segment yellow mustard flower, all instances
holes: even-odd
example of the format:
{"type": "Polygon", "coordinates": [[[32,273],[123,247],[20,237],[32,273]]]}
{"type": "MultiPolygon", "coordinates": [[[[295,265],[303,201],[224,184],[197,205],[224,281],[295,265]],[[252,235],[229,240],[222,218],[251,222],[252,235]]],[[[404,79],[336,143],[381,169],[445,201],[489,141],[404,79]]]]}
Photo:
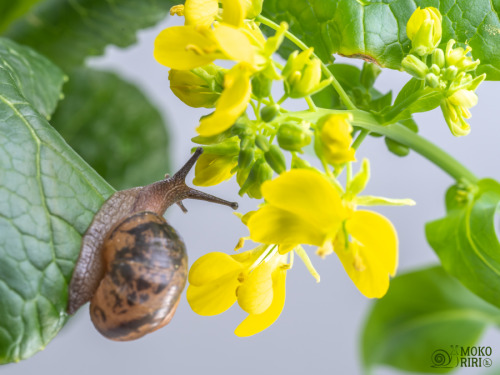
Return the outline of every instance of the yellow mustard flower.
{"type": "MultiPolygon", "coordinates": [[[[469,108],[476,104],[472,100],[464,101],[459,101],[460,96],[454,94],[450,97],[442,100],[441,103],[441,108],[445,119],[450,130],[454,136],[463,136],[469,134],[470,130],[470,126],[465,119],[471,118],[471,114],[469,108]]],[[[477,96],[476,101],[477,103],[477,96]]]]}
{"type": "Polygon", "coordinates": [[[351,148],[352,138],[351,134],[353,129],[351,123],[352,115],[347,113],[345,114],[334,114],[325,116],[319,120],[316,127],[315,142],[315,151],[319,158],[325,160],[332,165],[338,165],[350,161],[355,161],[355,149],[351,148]]]}
{"type": "Polygon", "coordinates": [[[398,258],[398,243],[396,231],[390,221],[380,214],[369,211],[360,210],[355,212],[345,221],[345,228],[352,240],[347,241],[344,231],[339,231],[334,243],[334,250],[341,261],[345,270],[353,282],[362,294],[369,298],[380,298],[385,295],[389,287],[389,276],[394,276],[397,268],[398,258]]]}
{"type": "Polygon", "coordinates": [[[411,16],[407,24],[407,36],[412,42],[413,49],[418,55],[422,56],[430,54],[440,43],[442,35],[442,17],[440,12],[437,8],[431,7],[422,8],[418,7],[411,16]]]}
{"type": "Polygon", "coordinates": [[[298,244],[311,244],[327,250],[332,248],[332,243],[342,223],[347,217],[347,212],[343,205],[339,194],[327,178],[318,172],[308,169],[295,169],[282,173],[278,178],[263,183],[261,189],[266,204],[250,216],[247,223],[252,241],[269,244],[278,244],[289,251],[298,244]]]}
{"type": "Polygon", "coordinates": [[[260,332],[267,328],[275,322],[281,313],[285,300],[285,293],[286,271],[289,267],[286,261],[287,256],[272,254],[262,261],[262,256],[268,246],[263,245],[253,250],[233,255],[229,255],[219,252],[212,252],[201,257],[191,267],[188,279],[190,284],[187,291],[187,299],[193,311],[201,315],[209,316],[219,314],[228,310],[236,301],[243,310],[249,314],[235,330],[235,334],[241,337],[250,336],[260,332]]]}
{"type": "Polygon", "coordinates": [[[355,205],[351,202],[343,202],[338,192],[326,177],[318,172],[308,169],[295,169],[282,174],[274,180],[263,184],[261,190],[267,203],[250,216],[247,223],[251,239],[262,243],[277,244],[283,247],[280,252],[291,250],[299,244],[306,244],[318,246],[318,255],[323,256],[336,252],[344,266],[345,270],[358,288],[366,297],[378,298],[386,294],[390,275],[394,275],[397,267],[397,235],[391,223],[382,215],[368,211],[355,211],[355,205]]]}
{"type": "Polygon", "coordinates": [[[250,100],[251,94],[251,87],[250,78],[252,70],[247,64],[237,64],[226,73],[224,79],[224,89],[216,105],[216,109],[214,113],[201,119],[200,124],[196,130],[202,136],[212,136],[220,133],[230,128],[246,109],[250,100]]]}

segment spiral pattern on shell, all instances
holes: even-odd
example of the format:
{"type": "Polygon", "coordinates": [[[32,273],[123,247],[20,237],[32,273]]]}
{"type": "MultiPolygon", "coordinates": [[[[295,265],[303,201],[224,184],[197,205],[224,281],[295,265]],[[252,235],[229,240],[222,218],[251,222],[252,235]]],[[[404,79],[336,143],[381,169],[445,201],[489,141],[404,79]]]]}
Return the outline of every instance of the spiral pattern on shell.
{"type": "Polygon", "coordinates": [[[443,367],[448,366],[451,362],[451,357],[447,351],[440,349],[438,349],[432,353],[431,360],[433,364],[433,367],[443,367]]]}
{"type": "Polygon", "coordinates": [[[110,232],[103,245],[103,252],[105,267],[105,275],[91,301],[90,310],[92,321],[100,333],[112,340],[121,341],[133,340],[164,326],[170,321],[176,309],[180,295],[186,283],[187,269],[187,257],[184,244],[174,229],[160,216],[152,212],[138,212],[125,219],[110,232]]]}

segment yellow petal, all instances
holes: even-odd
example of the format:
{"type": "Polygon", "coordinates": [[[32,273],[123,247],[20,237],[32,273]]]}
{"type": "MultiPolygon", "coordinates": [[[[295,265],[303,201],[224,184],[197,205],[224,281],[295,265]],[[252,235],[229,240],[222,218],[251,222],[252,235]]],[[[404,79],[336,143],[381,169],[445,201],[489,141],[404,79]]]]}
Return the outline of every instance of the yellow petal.
{"type": "Polygon", "coordinates": [[[277,178],[271,181],[265,182],[262,186],[262,193],[266,201],[271,205],[299,216],[303,219],[312,223],[325,232],[336,231],[341,222],[345,217],[345,212],[339,195],[328,179],[319,173],[308,169],[294,169],[287,172],[283,173],[277,178]]]}
{"type": "Polygon", "coordinates": [[[220,133],[231,127],[239,117],[246,109],[249,102],[251,93],[250,74],[247,68],[238,64],[226,73],[224,80],[224,89],[217,103],[215,113],[201,119],[200,124],[196,130],[202,136],[212,136],[220,133]]]}
{"type": "Polygon", "coordinates": [[[285,245],[290,249],[296,245],[301,243],[314,245],[318,246],[322,245],[328,235],[328,231],[332,228],[331,224],[326,222],[324,226],[318,226],[302,217],[295,214],[270,205],[266,205],[253,214],[248,221],[247,225],[249,229],[251,239],[255,242],[285,245]]]}
{"type": "Polygon", "coordinates": [[[390,221],[378,213],[367,211],[356,211],[346,223],[346,229],[353,239],[347,250],[343,245],[344,238],[337,238],[335,245],[335,250],[348,274],[361,293],[370,298],[379,298],[385,295],[389,286],[389,276],[395,276],[398,260],[398,241],[396,232],[390,221]]]}
{"type": "Polygon", "coordinates": [[[200,25],[205,27],[209,27],[214,21],[219,9],[218,2],[217,0],[186,0],[184,5],[185,25],[200,25]]]}
{"type": "Polygon", "coordinates": [[[222,0],[223,10],[223,22],[234,26],[239,27],[243,25],[243,21],[246,16],[246,4],[241,0],[222,0]]]}
{"type": "Polygon", "coordinates": [[[199,315],[210,316],[219,314],[230,308],[236,301],[236,290],[239,285],[239,280],[233,276],[235,275],[228,275],[225,277],[219,278],[212,283],[199,286],[189,285],[186,296],[191,309],[199,315]]]}
{"type": "Polygon", "coordinates": [[[238,275],[243,269],[242,264],[229,255],[221,252],[211,252],[197,259],[190,268],[188,279],[190,284],[193,285],[199,286],[213,282],[220,278],[231,276],[236,279],[238,275]]]}
{"type": "Polygon", "coordinates": [[[237,298],[239,306],[245,311],[250,314],[259,314],[268,309],[272,302],[273,298],[273,293],[271,273],[272,273],[275,262],[271,261],[262,263],[246,276],[237,291],[237,298]]]}
{"type": "Polygon", "coordinates": [[[229,59],[239,62],[245,62],[250,65],[254,65],[255,51],[247,35],[241,30],[233,26],[222,24],[218,24],[213,31],[214,36],[218,43],[220,48],[229,59]]]}
{"type": "Polygon", "coordinates": [[[165,29],[158,35],[155,41],[154,56],[158,62],[173,69],[184,70],[188,70],[208,64],[217,58],[224,58],[221,54],[217,52],[217,44],[210,29],[203,30],[194,26],[174,26],[165,29]]]}
{"type": "Polygon", "coordinates": [[[261,314],[251,314],[235,329],[235,334],[240,337],[245,337],[253,335],[264,330],[274,323],[278,318],[284,306],[286,293],[285,289],[286,283],[286,269],[279,267],[272,273],[273,291],[273,299],[269,308],[261,314]]]}
{"type": "Polygon", "coordinates": [[[211,186],[216,185],[226,180],[230,179],[233,174],[232,169],[238,164],[237,158],[230,155],[229,156],[225,156],[206,154],[202,154],[196,164],[195,169],[195,177],[193,180],[193,184],[200,186],[211,186]]]}

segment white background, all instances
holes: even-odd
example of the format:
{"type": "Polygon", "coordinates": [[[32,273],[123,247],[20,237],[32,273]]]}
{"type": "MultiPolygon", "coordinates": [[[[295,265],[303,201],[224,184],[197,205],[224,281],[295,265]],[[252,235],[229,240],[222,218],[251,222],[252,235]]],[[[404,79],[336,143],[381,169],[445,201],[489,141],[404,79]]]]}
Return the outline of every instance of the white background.
{"type": "MultiPolygon", "coordinates": [[[[168,327],[134,342],[116,343],[101,337],[93,327],[88,315],[88,306],[83,307],[44,351],[18,364],[1,366],[1,375],[52,374],[86,375],[91,374],[257,374],[360,374],[361,369],[358,345],[365,317],[372,302],[360,294],[346,274],[336,256],[332,255],[326,259],[311,257],[321,276],[321,283],[317,284],[298,258],[288,275],[286,305],[278,321],[266,331],[249,338],[237,338],[232,331],[246,315],[236,306],[218,317],[201,317],[192,312],[183,296],[175,317],[168,327]]],[[[382,138],[368,137],[357,155],[371,159],[372,176],[365,193],[396,198],[413,198],[418,204],[414,207],[397,207],[378,209],[396,225],[400,239],[400,272],[436,263],[437,257],[426,242],[424,234],[424,223],[444,215],[443,194],[453,180],[432,164],[413,152],[407,158],[398,158],[387,151],[382,138]]],[[[105,57],[93,60],[91,64],[99,68],[117,71],[140,87],[162,112],[170,127],[172,164],[177,169],[188,159],[199,117],[209,111],[188,108],[170,92],[166,69],[153,59],[153,44],[155,36],[168,25],[181,22],[177,18],[140,33],[138,44],[125,50],[109,48],[105,57]]],[[[472,111],[471,134],[458,139],[451,135],[439,110],[417,116],[421,134],[433,140],[466,165],[479,176],[500,179],[498,164],[500,153],[499,147],[498,84],[486,82],[478,89],[479,103],[472,111]]],[[[178,231],[186,242],[190,263],[209,251],[231,252],[239,237],[247,235],[246,229],[228,208],[198,201],[186,201],[189,214],[183,214],[176,205],[168,210],[167,219],[178,231]]],[[[237,196],[237,184],[233,181],[205,190],[227,199],[239,201],[241,213],[255,208],[257,202],[237,196]]],[[[384,71],[375,85],[380,91],[399,90],[409,77],[402,72],[384,71]]],[[[493,363],[500,360],[495,352],[500,350],[498,331],[489,331],[481,342],[493,347],[493,363]]],[[[474,369],[465,369],[460,374],[477,374],[474,369]]],[[[379,374],[395,374],[392,370],[379,369],[379,374]]],[[[359,61],[347,61],[359,65],[359,61]]]]}

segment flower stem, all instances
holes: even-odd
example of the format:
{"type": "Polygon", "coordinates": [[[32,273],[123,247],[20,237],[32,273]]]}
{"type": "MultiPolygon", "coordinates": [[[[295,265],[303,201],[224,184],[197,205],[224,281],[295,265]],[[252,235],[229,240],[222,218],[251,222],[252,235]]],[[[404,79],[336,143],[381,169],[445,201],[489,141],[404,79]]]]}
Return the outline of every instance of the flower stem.
{"type": "MultiPolygon", "coordinates": [[[[347,111],[353,115],[353,125],[357,126],[367,131],[381,134],[408,147],[421,155],[433,163],[456,180],[466,180],[471,183],[477,183],[478,179],[471,171],[450,155],[436,145],[398,123],[389,125],[380,125],[375,117],[370,113],[360,110],[347,111]]],[[[320,118],[328,114],[334,114],[345,113],[346,111],[317,108],[317,112],[312,112],[308,110],[294,113],[299,117],[303,119],[314,123],[320,118]]],[[[353,144],[359,145],[358,138],[362,135],[360,134],[353,144]]],[[[274,121],[281,121],[277,117],[274,121]]]]}
{"type": "MultiPolygon", "coordinates": [[[[339,95],[346,108],[352,110],[356,109],[356,107],[349,97],[340,84],[334,76],[323,62],[315,53],[312,53],[312,56],[316,57],[321,63],[321,67],[323,74],[327,77],[331,77],[332,79],[331,85],[332,85],[339,95]]],[[[310,48],[303,42],[289,31],[287,31],[283,34],[298,47],[302,50],[306,50],[310,48]]],[[[274,30],[279,30],[279,25],[267,18],[261,15],[256,17],[256,21],[261,23],[269,27],[274,30]]]]}

